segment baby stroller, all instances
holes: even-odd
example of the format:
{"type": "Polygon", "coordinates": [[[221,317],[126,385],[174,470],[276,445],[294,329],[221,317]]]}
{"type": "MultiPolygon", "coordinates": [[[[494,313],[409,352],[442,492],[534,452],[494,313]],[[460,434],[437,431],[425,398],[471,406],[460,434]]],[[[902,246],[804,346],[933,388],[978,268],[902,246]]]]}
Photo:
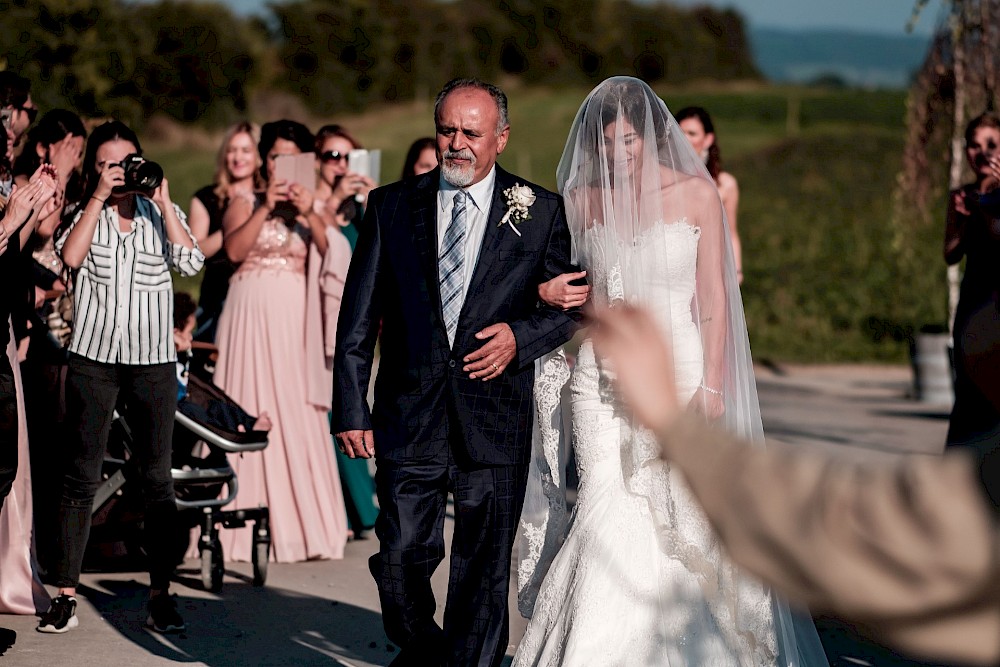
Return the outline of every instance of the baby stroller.
{"type": "MultiPolygon", "coordinates": [[[[230,467],[226,454],[256,452],[268,445],[267,432],[251,430],[255,420],[219,389],[195,373],[188,378],[187,395],[179,402],[175,417],[172,470],[177,505],[182,514],[182,523],[188,526],[200,524],[199,550],[201,562],[201,581],[206,590],[217,592],[223,587],[224,557],[218,528],[244,527],[248,522],[254,523],[252,551],[253,586],[263,586],[266,580],[271,541],[268,507],[233,510],[223,510],[237,495],[238,483],[235,471],[230,467]]],[[[127,479],[135,473],[129,457],[131,440],[126,411],[124,415],[116,414],[104,464],[104,480],[95,497],[93,508],[96,526],[98,514],[108,518],[110,506],[125,498],[127,479]]]]}

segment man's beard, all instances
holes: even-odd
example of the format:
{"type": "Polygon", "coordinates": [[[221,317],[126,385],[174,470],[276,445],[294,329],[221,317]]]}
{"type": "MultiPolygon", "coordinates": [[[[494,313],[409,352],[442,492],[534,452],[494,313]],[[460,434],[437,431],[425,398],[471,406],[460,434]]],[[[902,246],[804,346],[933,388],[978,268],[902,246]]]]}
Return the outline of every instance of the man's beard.
{"type": "Polygon", "coordinates": [[[476,159],[473,153],[467,149],[456,151],[446,150],[442,155],[441,171],[444,178],[450,184],[460,188],[464,188],[472,184],[475,177],[475,173],[476,159]],[[459,167],[448,161],[453,158],[467,159],[471,162],[465,167],[459,167]]]}

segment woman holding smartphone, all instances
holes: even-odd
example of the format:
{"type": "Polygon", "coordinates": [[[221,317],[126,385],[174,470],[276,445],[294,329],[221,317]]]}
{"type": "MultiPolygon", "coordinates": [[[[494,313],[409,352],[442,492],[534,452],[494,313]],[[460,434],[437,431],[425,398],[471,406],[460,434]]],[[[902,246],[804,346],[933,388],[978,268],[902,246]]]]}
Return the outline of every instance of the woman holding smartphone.
{"type": "Polygon", "coordinates": [[[56,248],[67,267],[75,272],[74,310],[75,322],[70,344],[66,391],[69,452],[60,508],[55,563],[52,573],[59,591],[38,625],[39,632],[63,633],[77,626],[75,594],[90,529],[92,504],[100,481],[101,466],[116,406],[123,402],[134,439],[132,455],[139,466],[145,507],[144,520],[150,579],[147,626],[159,632],[181,631],[185,626],[168,591],[176,557],[176,506],[170,470],[173,421],[177,398],[175,369],[176,353],[172,335],[173,307],[171,269],[188,277],[200,271],[205,260],[180,210],[172,201],[165,177],[152,189],[138,187],[122,162],[131,170],[141,162],[141,147],[135,133],[121,122],[111,121],[95,129],[88,141],[84,162],[84,199],[67,232],[57,239],[56,248]]]}
{"type": "MultiPolygon", "coordinates": [[[[281,562],[342,558],[347,536],[347,524],[336,460],[331,446],[328,417],[331,381],[325,362],[321,335],[313,328],[320,325],[318,289],[307,290],[307,268],[314,277],[327,248],[326,225],[313,208],[314,193],[300,183],[290,183],[276,175],[276,162],[313,151],[313,138],[308,129],[295,121],[283,120],[263,125],[259,147],[267,189],[255,204],[243,199],[232,200],[223,217],[224,247],[231,260],[240,266],[232,278],[216,336],[219,353],[214,382],[251,414],[269,414],[273,422],[268,447],[257,455],[229,459],[241,482],[236,507],[269,506],[272,520],[272,559],[281,562]]],[[[250,527],[226,531],[220,536],[227,559],[249,561],[253,553],[250,527]]]]}

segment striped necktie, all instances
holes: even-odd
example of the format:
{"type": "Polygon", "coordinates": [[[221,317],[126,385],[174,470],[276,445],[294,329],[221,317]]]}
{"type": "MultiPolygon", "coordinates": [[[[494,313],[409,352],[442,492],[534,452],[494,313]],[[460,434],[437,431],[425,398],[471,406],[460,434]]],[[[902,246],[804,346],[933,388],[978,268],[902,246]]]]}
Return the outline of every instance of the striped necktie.
{"type": "Polygon", "coordinates": [[[459,190],[454,197],[451,223],[446,229],[439,258],[439,273],[440,293],[444,320],[450,345],[454,344],[455,335],[463,301],[462,297],[464,273],[465,240],[467,222],[466,218],[467,192],[459,190]]]}

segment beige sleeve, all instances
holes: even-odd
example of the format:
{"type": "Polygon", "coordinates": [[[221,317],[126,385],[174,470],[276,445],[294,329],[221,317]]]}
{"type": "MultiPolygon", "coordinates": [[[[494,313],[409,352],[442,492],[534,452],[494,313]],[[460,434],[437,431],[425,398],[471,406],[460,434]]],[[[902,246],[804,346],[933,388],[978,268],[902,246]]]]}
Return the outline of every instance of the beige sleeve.
{"type": "Polygon", "coordinates": [[[659,436],[665,457],[683,474],[733,560],[791,600],[807,606],[814,612],[826,611],[864,623],[905,630],[931,619],[986,607],[987,626],[992,608],[995,647],[981,647],[1000,653],[1000,529],[987,504],[971,460],[957,453],[941,457],[911,456],[886,464],[858,463],[796,451],[783,446],[751,447],[691,418],[684,416],[659,436]]]}

